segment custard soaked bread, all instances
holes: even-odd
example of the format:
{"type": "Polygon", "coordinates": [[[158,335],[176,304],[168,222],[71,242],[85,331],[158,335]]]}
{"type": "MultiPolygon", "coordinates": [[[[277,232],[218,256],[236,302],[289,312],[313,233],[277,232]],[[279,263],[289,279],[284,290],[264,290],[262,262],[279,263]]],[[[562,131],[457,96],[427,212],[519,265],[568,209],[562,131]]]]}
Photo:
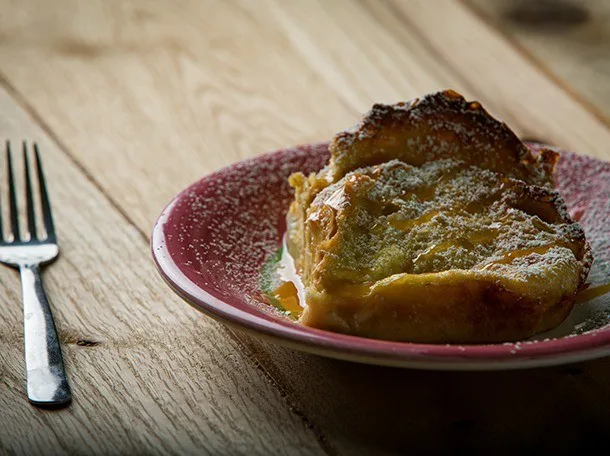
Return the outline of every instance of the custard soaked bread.
{"type": "Polygon", "coordinates": [[[561,196],[552,189],[552,170],[557,157],[549,150],[535,158],[505,125],[491,118],[478,104],[468,103],[454,92],[441,92],[410,103],[391,106],[376,105],[356,129],[339,134],[332,143],[330,164],[317,174],[307,177],[298,173],[290,177],[296,196],[288,215],[288,245],[305,286],[307,306],[298,322],[314,327],[374,338],[423,342],[489,342],[523,339],[562,323],[573,307],[575,295],[584,283],[593,257],[581,227],[569,217],[561,196]]]}

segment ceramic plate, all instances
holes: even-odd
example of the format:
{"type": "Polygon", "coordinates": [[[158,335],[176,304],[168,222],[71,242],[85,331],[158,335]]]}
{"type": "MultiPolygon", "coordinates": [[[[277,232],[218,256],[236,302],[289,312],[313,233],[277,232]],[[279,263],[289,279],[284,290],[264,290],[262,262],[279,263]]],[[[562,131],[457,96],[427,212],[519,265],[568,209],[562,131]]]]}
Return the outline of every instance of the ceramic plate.
{"type": "MultiPolygon", "coordinates": [[[[312,172],[321,168],[329,158],[326,143],[281,150],[232,165],[202,179],[176,196],[159,217],[152,234],[152,252],[160,273],[174,291],[197,309],[231,326],[296,349],[336,358],[374,364],[429,369],[473,370],[478,369],[503,369],[551,365],[590,359],[610,354],[610,294],[590,298],[578,304],[568,319],[557,328],[532,339],[514,343],[478,345],[443,345],[391,342],[351,336],[300,326],[267,304],[261,289],[261,268],[270,257],[277,254],[285,228],[284,216],[293,195],[286,179],[294,171],[312,172]]],[[[610,283],[610,164],[592,158],[562,152],[556,175],[557,186],[564,196],[570,211],[582,224],[594,250],[595,262],[589,278],[590,285],[589,297],[595,294],[591,289],[610,283]]]]}

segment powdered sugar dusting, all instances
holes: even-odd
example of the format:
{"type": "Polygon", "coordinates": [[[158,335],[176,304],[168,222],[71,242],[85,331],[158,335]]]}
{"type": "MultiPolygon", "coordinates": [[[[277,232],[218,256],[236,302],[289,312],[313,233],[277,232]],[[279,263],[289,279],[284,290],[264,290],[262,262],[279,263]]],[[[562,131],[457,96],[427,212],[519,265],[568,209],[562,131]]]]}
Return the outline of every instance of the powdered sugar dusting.
{"type": "MultiPolygon", "coordinates": [[[[169,251],[175,263],[186,276],[218,298],[242,303],[273,314],[273,309],[261,303],[259,283],[260,269],[266,257],[275,252],[280,245],[285,228],[285,215],[293,196],[286,179],[292,173],[298,171],[313,172],[323,167],[328,158],[328,143],[287,149],[271,155],[265,155],[237,164],[205,178],[191,187],[179,198],[166,223],[169,241],[178,246],[169,251]]],[[[557,187],[564,196],[569,212],[579,208],[583,211],[581,223],[593,248],[596,259],[589,278],[594,285],[610,281],[610,205],[610,164],[590,158],[564,153],[558,165],[556,176],[557,187]]],[[[605,309],[610,307],[603,296],[595,300],[599,305],[578,304],[568,321],[552,333],[541,336],[540,340],[561,337],[601,327],[608,323],[605,309]]],[[[536,342],[526,341],[522,345],[536,342]]]]}
{"type": "Polygon", "coordinates": [[[582,229],[569,218],[561,197],[551,189],[529,186],[522,181],[508,179],[500,174],[452,159],[442,159],[414,166],[395,160],[354,171],[318,193],[308,210],[308,218],[318,220],[317,214],[328,213],[328,208],[334,209],[335,231],[341,232],[341,241],[323,257],[324,267],[312,265],[317,280],[335,282],[357,277],[364,282],[375,282],[397,274],[437,273],[451,269],[474,270],[481,276],[501,276],[528,283],[547,282],[559,274],[562,278],[553,282],[564,285],[567,293],[577,288],[586,275],[589,265],[582,229]],[[547,220],[543,212],[551,212],[558,220],[547,220]],[[544,210],[538,209],[536,204],[543,206],[544,210]]]}
{"type": "MultiPolygon", "coordinates": [[[[562,152],[555,173],[556,187],[563,197],[570,213],[580,212],[579,224],[583,227],[593,252],[594,261],[588,277],[590,287],[600,286],[610,283],[610,212],[610,164],[590,157],[562,152]]],[[[577,304],[568,319],[558,327],[551,331],[537,336],[535,340],[543,340],[549,338],[568,337],[593,331],[606,326],[610,323],[610,295],[606,294],[586,302],[577,304]]],[[[539,145],[528,144],[535,153],[540,149],[539,145]]]]}
{"type": "Polygon", "coordinates": [[[280,210],[285,211],[292,197],[292,193],[287,183],[288,176],[296,170],[314,171],[321,167],[327,147],[323,144],[284,150],[273,157],[265,156],[239,163],[212,175],[189,188],[178,202],[180,206],[187,205],[187,210],[178,207],[172,212],[186,214],[178,220],[172,217],[167,222],[177,234],[181,247],[178,255],[173,258],[176,263],[186,266],[185,272],[203,277],[207,285],[221,297],[228,295],[240,295],[250,303],[258,306],[260,299],[259,278],[261,266],[268,255],[276,251],[281,243],[281,237],[285,229],[284,217],[280,210]]]}

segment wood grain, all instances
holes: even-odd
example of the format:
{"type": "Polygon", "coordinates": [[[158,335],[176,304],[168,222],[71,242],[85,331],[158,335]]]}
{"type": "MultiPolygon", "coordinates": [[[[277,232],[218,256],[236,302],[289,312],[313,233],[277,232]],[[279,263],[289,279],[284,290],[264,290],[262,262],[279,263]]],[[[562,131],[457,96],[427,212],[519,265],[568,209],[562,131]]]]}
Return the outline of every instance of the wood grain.
{"type": "MultiPolygon", "coordinates": [[[[91,260],[78,264],[99,281],[94,289],[87,279],[78,286],[106,305],[104,313],[94,313],[95,300],[78,319],[82,327],[103,329],[117,320],[116,338],[127,341],[101,364],[92,354],[77,366],[85,378],[103,375],[106,389],[90,398],[103,397],[104,429],[110,429],[113,412],[121,409],[120,433],[105,448],[124,453],[159,444],[161,451],[188,452],[196,447],[214,453],[227,442],[235,451],[284,452],[302,451],[347,454],[392,454],[414,450],[443,451],[458,444],[482,451],[502,442],[512,449],[532,440],[568,451],[585,439],[600,444],[607,422],[609,360],[601,360],[572,367],[510,373],[458,374],[404,371],[343,363],[277,348],[239,334],[233,339],[204,318],[181,306],[153,273],[143,239],[167,200],[199,176],[237,160],[282,146],[323,139],[353,123],[374,102],[404,100],[438,88],[453,87],[479,100],[523,135],[534,136],[578,152],[609,158],[610,131],[598,118],[526,58],[504,36],[462,4],[454,2],[343,0],[292,2],[278,0],[181,2],[132,0],[120,2],[62,0],[49,5],[32,0],[0,3],[13,14],[0,17],[1,82],[61,149],[48,142],[70,171],[57,172],[53,180],[72,179],[79,184],[62,190],[78,192],[81,184],[96,198],[78,197],[87,210],[74,219],[66,212],[65,222],[76,223],[74,256],[81,259],[89,228],[112,214],[98,234],[104,240],[120,238],[129,229],[134,243],[102,253],[103,266],[91,260]],[[120,400],[127,390],[152,411],[152,417],[132,423],[120,400]],[[113,264],[131,265],[134,254],[139,264],[129,281],[137,286],[127,296],[118,274],[103,275],[113,264]],[[280,397],[292,404],[316,432],[303,430],[280,397]],[[127,314],[138,311],[144,328],[133,339],[130,332],[139,328],[127,314]],[[557,432],[539,435],[539,423],[546,423],[557,432]],[[266,385],[254,363],[273,379],[273,386],[266,385]],[[206,370],[195,360],[208,360],[220,372],[206,370]],[[253,424],[241,415],[254,408],[253,424]],[[135,377],[136,364],[147,373],[143,378],[135,377]],[[130,446],[123,442],[134,435],[139,439],[130,446]],[[236,392],[247,391],[246,402],[236,392]],[[167,397],[179,397],[172,406],[167,397]]],[[[54,278],[55,293],[67,293],[65,275],[54,278]]],[[[111,343],[89,348],[71,346],[74,353],[93,353],[111,343]]],[[[14,380],[7,406],[17,404],[18,381],[14,380]]],[[[81,419],[94,407],[84,403],[81,419]]],[[[18,348],[12,348],[11,357],[19,363],[18,348]]],[[[37,425],[42,429],[59,414],[37,425]]]]}
{"type": "Polygon", "coordinates": [[[147,233],[161,206],[186,185],[213,170],[242,158],[293,143],[310,141],[320,137],[319,125],[323,125],[322,138],[352,121],[355,115],[337,101],[337,95],[294,54],[287,41],[276,29],[258,20],[266,14],[252,2],[188,1],[173,9],[170,2],[129,1],[93,2],[88,8],[79,8],[80,2],[68,0],[59,7],[41,7],[39,2],[19,2],[13,6],[14,15],[0,17],[4,38],[0,45],[3,72],[18,92],[23,93],[57,136],[106,189],[121,189],[121,206],[129,209],[130,217],[147,233]],[[40,71],[48,72],[50,77],[39,78],[40,71]]]}
{"type": "Polygon", "coordinates": [[[456,79],[463,81],[477,97],[494,113],[516,128],[521,135],[540,139],[572,151],[608,159],[610,155],[606,146],[610,132],[598,118],[564,92],[560,87],[522,57],[496,30],[492,29],[473,15],[460,2],[444,1],[443,6],[436,9],[425,8],[425,2],[406,2],[392,1],[394,15],[401,18],[403,28],[412,27],[424,40],[429,50],[453,70],[456,79]]]}
{"type": "MultiPolygon", "coordinates": [[[[570,150],[606,158],[610,157],[607,146],[610,133],[604,124],[520,55],[503,37],[482,22],[462,5],[453,1],[439,1],[434,9],[422,1],[358,1],[340,0],[318,3],[319,13],[305,15],[302,3],[274,0],[269,8],[297,49],[319,74],[359,112],[365,111],[376,101],[392,101],[410,98],[439,88],[452,87],[472,98],[479,99],[490,112],[506,121],[515,131],[523,136],[541,139],[570,150]],[[387,81],[370,83],[372,73],[387,81]]],[[[306,9],[313,9],[310,1],[306,9]]]]}
{"type": "Polygon", "coordinates": [[[340,454],[446,454],[455,452],[456,448],[476,454],[513,454],[527,452],[546,454],[572,454],[596,448],[610,448],[610,439],[607,434],[610,423],[607,406],[610,401],[610,363],[608,358],[560,367],[499,372],[439,372],[384,368],[330,360],[260,344],[256,355],[291,396],[301,405],[303,411],[322,428],[340,454]],[[276,365],[277,359],[284,359],[284,364],[276,365]]]}
{"type": "Polygon", "coordinates": [[[610,125],[610,56],[608,52],[610,45],[610,4],[602,0],[561,0],[532,2],[525,0],[467,0],[467,4],[484,19],[501,30],[505,37],[519,47],[523,54],[534,62],[542,71],[557,79],[560,84],[579,101],[604,121],[606,125],[610,125]]]}
{"type": "Polygon", "coordinates": [[[0,322],[0,409],[0,454],[188,454],[193,453],[224,454],[324,454],[312,430],[306,428],[301,418],[291,412],[280,394],[225,330],[174,298],[153,270],[146,241],[135,227],[125,220],[74,164],[28,117],[4,91],[0,89],[0,130],[5,138],[38,140],[41,147],[60,240],[61,258],[44,273],[45,283],[55,315],[74,396],[73,404],[64,411],[45,411],[30,406],[26,399],[19,278],[15,270],[0,268],[2,318],[0,322]]]}

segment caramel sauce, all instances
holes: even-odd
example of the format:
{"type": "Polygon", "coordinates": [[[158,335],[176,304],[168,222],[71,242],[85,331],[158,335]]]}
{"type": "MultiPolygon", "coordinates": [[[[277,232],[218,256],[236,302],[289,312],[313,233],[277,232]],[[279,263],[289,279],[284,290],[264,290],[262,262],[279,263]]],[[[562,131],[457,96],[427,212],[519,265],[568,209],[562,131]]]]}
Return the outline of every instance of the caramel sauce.
{"type": "MultiPolygon", "coordinates": [[[[436,193],[437,188],[441,182],[448,181],[452,179],[464,169],[459,168],[451,170],[440,177],[435,185],[430,186],[417,189],[400,196],[405,201],[415,196],[422,201],[433,199],[436,193]]],[[[396,221],[392,219],[390,222],[395,228],[403,230],[408,230],[418,225],[429,222],[433,217],[442,211],[431,211],[413,219],[396,221]]],[[[456,213],[460,211],[465,211],[471,214],[479,214],[484,211],[487,206],[497,199],[497,195],[492,195],[482,201],[473,202],[469,203],[461,209],[454,209],[446,213],[456,213]]]]}
{"type": "Polygon", "coordinates": [[[491,266],[495,264],[507,264],[511,263],[514,259],[526,256],[535,253],[543,255],[545,253],[549,250],[555,247],[561,247],[561,244],[551,244],[547,245],[524,249],[507,252],[502,258],[485,265],[481,270],[486,270],[491,266]]]}
{"type": "Polygon", "coordinates": [[[413,261],[415,263],[427,257],[447,249],[453,246],[459,246],[470,250],[474,248],[476,244],[486,243],[495,239],[499,234],[499,230],[491,229],[472,233],[469,237],[461,237],[438,244],[433,245],[415,257],[413,261]]]}
{"type": "Polygon", "coordinates": [[[472,234],[467,238],[471,243],[475,244],[479,244],[484,243],[495,240],[499,235],[499,230],[495,229],[487,229],[489,230],[484,230],[476,232],[472,234]]]}
{"type": "Polygon", "coordinates": [[[281,284],[274,290],[270,294],[280,308],[296,319],[300,318],[305,306],[305,289],[300,277],[297,273],[293,258],[290,253],[288,247],[287,236],[284,235],[282,247],[282,254],[279,262],[277,266],[277,271],[281,284]]]}
{"type": "Polygon", "coordinates": [[[610,293],[610,283],[607,284],[588,288],[578,293],[576,299],[576,303],[580,303],[588,301],[606,294],[610,293]]]}
{"type": "Polygon", "coordinates": [[[409,199],[410,195],[414,195],[422,201],[431,200],[435,195],[437,186],[431,186],[429,187],[425,187],[408,193],[402,196],[403,199],[409,199]]]}
{"type": "Polygon", "coordinates": [[[296,318],[300,317],[303,310],[300,304],[298,291],[293,282],[284,282],[272,293],[283,309],[284,309],[296,318]]]}
{"type": "Polygon", "coordinates": [[[443,251],[456,244],[454,241],[448,241],[450,242],[445,242],[438,244],[434,244],[424,251],[416,256],[413,260],[414,264],[418,262],[427,257],[431,256],[440,251],[443,251]]]}
{"type": "Polygon", "coordinates": [[[482,213],[486,206],[481,202],[469,202],[464,208],[465,211],[471,214],[477,214],[477,215],[482,213]]]}
{"type": "Polygon", "coordinates": [[[460,168],[456,169],[453,169],[446,173],[441,176],[434,185],[418,188],[405,194],[400,197],[404,200],[409,200],[412,196],[416,196],[420,201],[425,201],[430,200],[434,198],[438,187],[442,182],[446,182],[452,180],[456,175],[463,170],[460,168]]]}
{"type": "Polygon", "coordinates": [[[538,219],[538,218],[535,217],[531,219],[534,226],[536,228],[541,231],[543,231],[549,233],[555,233],[554,229],[550,227],[546,224],[538,219]]]}
{"type": "Polygon", "coordinates": [[[494,261],[494,263],[499,264],[506,264],[511,263],[514,259],[526,256],[535,253],[542,255],[552,248],[557,245],[548,245],[512,251],[505,254],[504,257],[498,260],[494,261]]]}
{"type": "Polygon", "coordinates": [[[440,213],[438,211],[431,211],[413,219],[403,220],[391,220],[389,221],[392,226],[398,229],[405,231],[412,229],[415,226],[423,224],[428,222],[435,216],[440,213]]]}

